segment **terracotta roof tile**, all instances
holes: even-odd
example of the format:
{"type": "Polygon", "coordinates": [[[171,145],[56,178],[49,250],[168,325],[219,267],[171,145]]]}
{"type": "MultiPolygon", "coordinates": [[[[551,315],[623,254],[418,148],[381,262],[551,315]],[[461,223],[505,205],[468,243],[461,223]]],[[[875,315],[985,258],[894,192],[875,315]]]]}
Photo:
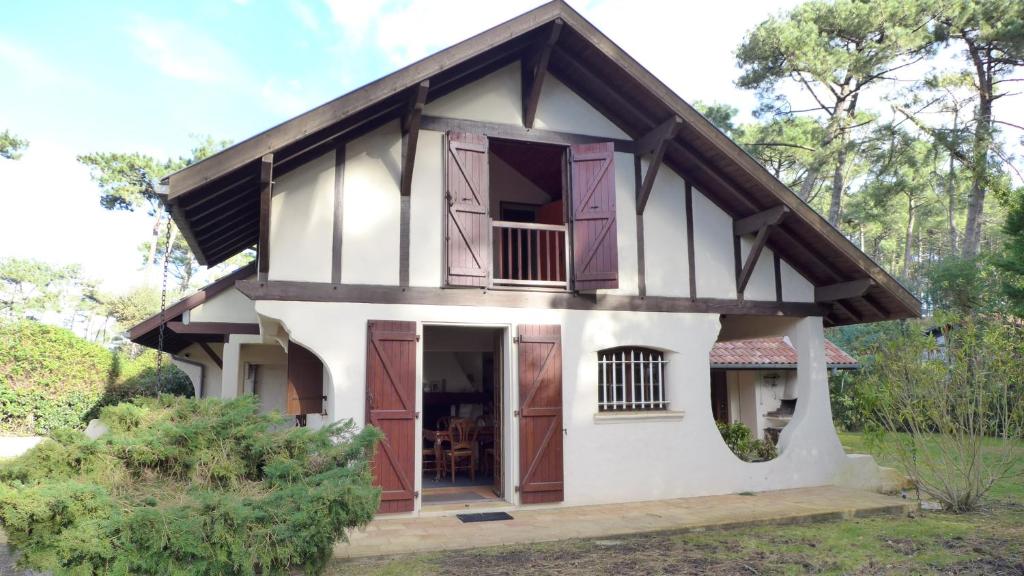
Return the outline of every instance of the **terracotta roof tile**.
{"type": "MultiPolygon", "coordinates": [[[[713,346],[710,356],[711,366],[771,366],[776,367],[797,366],[797,353],[785,337],[772,337],[752,339],[718,342],[713,346]]],[[[855,359],[826,338],[825,346],[828,367],[855,368],[860,365],[855,359]]]]}

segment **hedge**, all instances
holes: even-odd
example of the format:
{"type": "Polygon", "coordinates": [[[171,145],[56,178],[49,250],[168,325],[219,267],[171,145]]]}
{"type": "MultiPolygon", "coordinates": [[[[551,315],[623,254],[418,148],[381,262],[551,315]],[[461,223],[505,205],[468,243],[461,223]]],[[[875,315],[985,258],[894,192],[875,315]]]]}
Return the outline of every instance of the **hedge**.
{"type": "MultiPolygon", "coordinates": [[[[111,351],[98,344],[83,339],[66,329],[26,320],[14,322],[0,322],[0,434],[47,434],[56,429],[81,427],[98,414],[99,408],[131,397],[156,395],[155,351],[147,350],[136,357],[120,351],[111,351]]],[[[186,375],[175,367],[169,365],[165,377],[166,391],[186,395],[191,394],[192,386],[186,375]]]]}
{"type": "Polygon", "coordinates": [[[352,420],[315,430],[288,426],[279,414],[260,414],[257,397],[247,396],[233,400],[208,399],[198,400],[163,395],[104,408],[99,416],[111,431],[94,441],[77,431],[61,430],[25,455],[0,467],[0,522],[23,567],[63,574],[160,575],[284,574],[299,566],[311,574],[322,572],[338,539],[345,539],[347,528],[365,525],[375,515],[381,491],[373,486],[369,462],[381,433],[371,426],[357,432],[352,420]]]}

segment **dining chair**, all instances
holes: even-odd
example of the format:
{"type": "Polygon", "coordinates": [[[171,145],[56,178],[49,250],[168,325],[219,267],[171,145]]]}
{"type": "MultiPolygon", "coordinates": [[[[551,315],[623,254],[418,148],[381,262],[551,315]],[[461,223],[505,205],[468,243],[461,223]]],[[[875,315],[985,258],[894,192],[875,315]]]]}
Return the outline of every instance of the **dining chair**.
{"type": "Polygon", "coordinates": [[[476,438],[478,429],[473,421],[466,419],[452,419],[449,426],[449,438],[451,443],[450,447],[446,452],[445,465],[449,467],[451,474],[451,480],[454,484],[457,470],[469,470],[471,480],[475,480],[476,462],[476,438]],[[460,465],[460,461],[466,463],[460,465]]]}

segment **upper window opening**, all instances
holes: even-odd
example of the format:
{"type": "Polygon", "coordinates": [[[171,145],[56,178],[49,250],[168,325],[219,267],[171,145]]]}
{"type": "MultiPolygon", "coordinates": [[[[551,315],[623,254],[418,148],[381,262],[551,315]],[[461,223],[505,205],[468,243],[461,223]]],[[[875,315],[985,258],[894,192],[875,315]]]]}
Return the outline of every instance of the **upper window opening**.
{"type": "Polygon", "coordinates": [[[641,347],[620,347],[599,351],[599,399],[598,406],[600,411],[630,411],[665,410],[670,405],[665,393],[665,368],[667,362],[662,351],[641,347]]]}

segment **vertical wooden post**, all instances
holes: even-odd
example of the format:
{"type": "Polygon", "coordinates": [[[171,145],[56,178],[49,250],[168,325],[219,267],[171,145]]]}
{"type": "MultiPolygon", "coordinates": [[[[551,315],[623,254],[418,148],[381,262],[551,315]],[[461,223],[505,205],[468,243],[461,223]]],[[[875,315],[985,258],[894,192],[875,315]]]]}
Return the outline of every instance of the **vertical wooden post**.
{"type": "Polygon", "coordinates": [[[258,279],[262,281],[267,280],[270,264],[270,232],[273,166],[273,154],[267,154],[261,158],[259,165],[259,230],[257,250],[258,270],[258,279]]]}

